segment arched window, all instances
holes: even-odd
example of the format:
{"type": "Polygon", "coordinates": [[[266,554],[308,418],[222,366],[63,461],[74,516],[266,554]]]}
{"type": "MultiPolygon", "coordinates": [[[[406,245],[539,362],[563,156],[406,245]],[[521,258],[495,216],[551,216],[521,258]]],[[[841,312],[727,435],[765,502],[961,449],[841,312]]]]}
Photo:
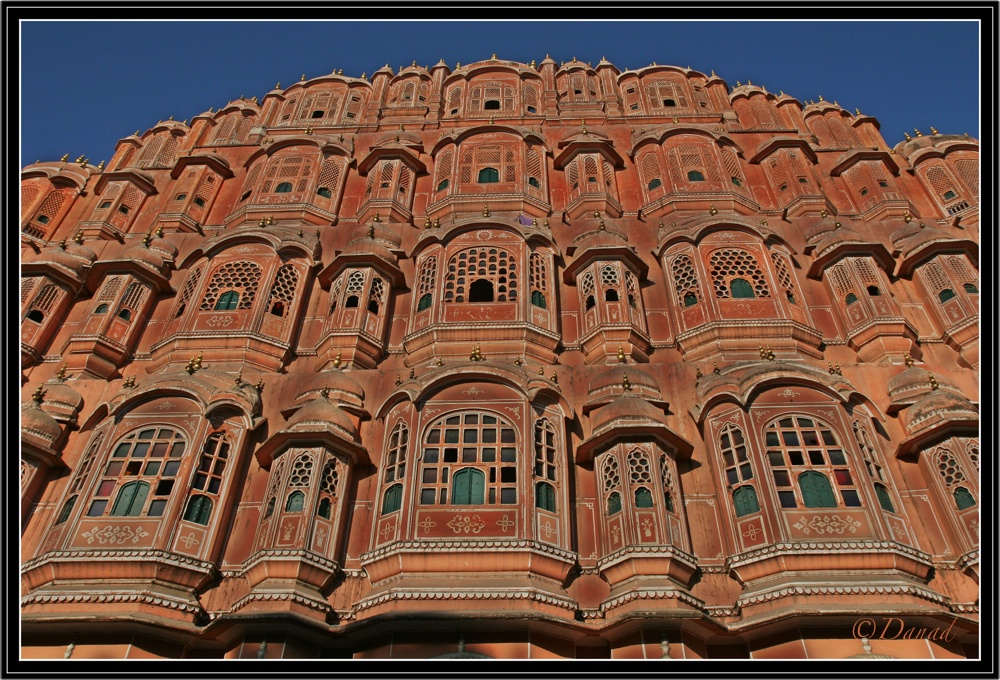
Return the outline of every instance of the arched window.
{"type": "Polygon", "coordinates": [[[877,498],[882,509],[891,512],[895,512],[892,502],[890,494],[886,486],[877,482],[874,486],[877,498]]]}
{"type": "Polygon", "coordinates": [[[95,309],[93,314],[98,315],[104,314],[108,312],[109,308],[107,304],[99,304],[95,309]]]}
{"type": "Polygon", "coordinates": [[[694,305],[698,303],[697,296],[692,292],[688,292],[684,294],[683,302],[685,307],[689,307],[694,305]]]}
{"type": "Polygon", "coordinates": [[[455,473],[453,477],[451,505],[482,505],[484,501],[485,475],[481,470],[466,468],[455,473]]]}
{"type": "Polygon", "coordinates": [[[609,517],[612,516],[621,511],[622,506],[621,503],[621,498],[619,492],[615,491],[608,496],[607,505],[607,513],[609,517]]]}
{"type": "Polygon", "coordinates": [[[621,479],[619,469],[618,460],[613,454],[609,453],[606,457],[602,467],[603,489],[606,496],[606,501],[607,513],[609,517],[622,510],[621,496],[618,490],[621,484],[621,479]]]}
{"type": "Polygon", "coordinates": [[[476,247],[459,252],[450,259],[445,279],[444,294],[444,302],[487,302],[496,301],[500,302],[515,301],[517,297],[518,266],[514,254],[500,248],[476,247]],[[472,299],[473,288],[478,288],[479,295],[493,294],[489,299],[472,299]],[[492,292],[486,290],[486,284],[490,285],[492,292]]]}
{"type": "Polygon", "coordinates": [[[492,302],[494,298],[493,284],[489,281],[484,279],[479,279],[471,283],[469,290],[469,302],[492,302]]]}
{"type": "Polygon", "coordinates": [[[182,519],[201,525],[207,525],[208,523],[212,508],[212,501],[208,497],[200,495],[195,495],[190,498],[182,519]]]}
{"type": "Polygon", "coordinates": [[[811,417],[789,416],[771,423],[765,430],[766,454],[782,508],[807,507],[860,507],[861,502],[845,452],[831,427],[811,417]],[[831,479],[836,482],[836,492],[831,483],[831,479]],[[793,484],[793,476],[797,483],[797,491],[793,484]]]}
{"type": "Polygon", "coordinates": [[[285,506],[285,512],[301,512],[304,506],[305,496],[303,492],[296,490],[291,493],[287,498],[285,506]]]}
{"type": "Polygon", "coordinates": [[[486,412],[463,412],[442,417],[434,422],[425,434],[420,475],[420,504],[425,505],[472,504],[512,505],[517,503],[518,453],[516,430],[504,419],[486,412]],[[463,481],[459,484],[459,474],[463,481]]]}
{"type": "Polygon", "coordinates": [[[804,506],[808,508],[814,508],[837,507],[837,501],[828,478],[820,472],[808,471],[799,475],[798,482],[804,506]]]}
{"type": "Polygon", "coordinates": [[[653,500],[651,491],[643,486],[634,491],[635,501],[636,508],[644,508],[653,507],[653,500]]]}
{"type": "Polygon", "coordinates": [[[219,296],[215,306],[215,311],[227,311],[237,309],[240,297],[238,293],[234,291],[226,291],[219,296]]]}
{"type": "Polygon", "coordinates": [[[688,181],[697,182],[701,182],[705,180],[704,174],[700,171],[696,170],[690,170],[687,174],[688,181]]]}
{"type": "Polygon", "coordinates": [[[381,510],[381,514],[383,515],[398,511],[401,507],[402,493],[402,484],[394,484],[384,491],[381,510]]]}
{"type": "Polygon", "coordinates": [[[110,512],[110,516],[137,516],[141,515],[151,486],[147,482],[133,481],[122,485],[110,512]]]}
{"type": "Polygon", "coordinates": [[[757,495],[754,487],[747,485],[738,488],[733,491],[733,500],[736,516],[741,517],[758,512],[760,508],[757,495]]]}
{"type": "Polygon", "coordinates": [[[947,288],[940,291],[938,295],[940,302],[945,302],[956,297],[955,293],[951,288],[947,288]]]}
{"type": "Polygon", "coordinates": [[[853,293],[848,293],[845,298],[845,302],[848,306],[853,304],[858,301],[858,297],[853,293]]]}
{"type": "Polygon", "coordinates": [[[979,292],[977,286],[971,283],[966,283],[962,285],[966,292],[970,294],[978,294],[979,292]]]}
{"type": "Polygon", "coordinates": [[[745,279],[739,278],[733,278],[730,282],[731,295],[733,299],[755,298],[753,287],[745,279]]]}
{"type": "Polygon", "coordinates": [[[290,193],[293,187],[292,183],[288,182],[280,182],[275,188],[274,193],[290,193]]]}
{"type": "Polygon", "coordinates": [[[654,178],[648,182],[647,187],[648,190],[652,190],[662,186],[662,182],[660,178],[654,178]]]}
{"type": "Polygon", "coordinates": [[[680,300],[684,307],[692,306],[698,303],[699,298],[698,287],[698,279],[692,259],[687,254],[680,254],[671,262],[671,271],[675,289],[680,300]]]}
{"type": "Polygon", "coordinates": [[[498,169],[490,167],[479,169],[477,180],[479,184],[493,183],[497,183],[500,181],[500,177],[498,169]]]}
{"type": "Polygon", "coordinates": [[[431,307],[432,301],[432,293],[426,293],[421,296],[418,302],[417,310],[418,312],[427,309],[431,307]]]}
{"type": "Polygon", "coordinates": [[[873,285],[866,286],[867,293],[871,296],[880,296],[881,293],[878,287],[873,285]]]}
{"type": "Polygon", "coordinates": [[[129,309],[123,309],[119,311],[117,316],[128,322],[131,318],[131,313],[129,309]]]}
{"type": "Polygon", "coordinates": [[[619,295],[617,290],[613,289],[606,289],[605,292],[605,301],[614,302],[619,301],[619,295]]]}
{"type": "Polygon", "coordinates": [[[531,301],[532,305],[536,306],[542,309],[546,309],[546,304],[544,296],[541,291],[536,290],[532,292],[531,297],[531,301]]]}
{"type": "Polygon", "coordinates": [[[214,273],[206,290],[205,296],[199,308],[200,311],[243,309],[250,309],[254,301],[262,272],[261,267],[254,263],[242,261],[236,261],[225,264],[214,273]],[[231,292],[225,307],[217,307],[216,303],[221,301],[220,296],[227,292],[231,292]]]}
{"type": "Polygon", "coordinates": [[[535,487],[536,493],[536,508],[552,512],[556,512],[556,496],[554,487],[550,484],[545,482],[538,482],[535,487]]]}
{"type": "Polygon", "coordinates": [[[957,487],[953,494],[957,509],[962,510],[975,506],[975,500],[971,493],[965,487],[957,487]]]}
{"type": "Polygon", "coordinates": [[[162,516],[176,480],[185,446],[185,441],[178,432],[168,428],[147,428],[135,431],[120,440],[114,448],[95,490],[86,514],[90,517],[104,516],[112,497],[116,498],[110,513],[119,516],[141,516],[157,517],[162,516]]]}

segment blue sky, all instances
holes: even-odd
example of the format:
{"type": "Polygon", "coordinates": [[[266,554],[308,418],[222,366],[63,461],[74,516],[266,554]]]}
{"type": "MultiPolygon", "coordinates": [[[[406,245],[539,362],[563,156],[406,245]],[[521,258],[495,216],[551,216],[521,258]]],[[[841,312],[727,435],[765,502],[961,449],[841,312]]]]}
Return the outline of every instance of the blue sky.
{"type": "Polygon", "coordinates": [[[879,119],[883,136],[892,145],[917,128],[926,133],[932,125],[943,133],[979,135],[979,24],[971,21],[688,21],[545,21],[490,22],[406,21],[27,21],[21,24],[21,162],[55,160],[67,152],[72,160],[83,153],[94,164],[111,157],[118,139],[168,118],[187,119],[243,95],[261,97],[274,86],[343,69],[345,76],[369,75],[387,63],[395,70],[412,62],[428,66],[443,58],[450,67],[491,57],[526,62],[542,60],[548,53],[558,62],[576,59],[596,64],[603,56],[623,70],[655,63],[685,66],[722,76],[731,87],[748,80],[775,92],[783,91],[805,101],[822,97],[879,119]]]}

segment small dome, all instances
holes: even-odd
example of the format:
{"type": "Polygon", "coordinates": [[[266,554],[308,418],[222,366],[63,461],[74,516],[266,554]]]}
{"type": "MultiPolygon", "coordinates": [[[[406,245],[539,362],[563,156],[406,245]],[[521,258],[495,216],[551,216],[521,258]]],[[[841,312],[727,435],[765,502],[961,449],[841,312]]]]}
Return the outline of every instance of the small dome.
{"type": "Polygon", "coordinates": [[[338,434],[351,441],[357,441],[357,431],[352,421],[341,409],[328,399],[320,397],[309,402],[296,412],[289,420],[286,429],[294,432],[327,431],[332,427],[338,434]]]}
{"type": "Polygon", "coordinates": [[[589,395],[593,397],[612,388],[622,389],[622,385],[626,376],[633,390],[648,390],[656,399],[660,398],[661,394],[657,381],[649,374],[631,365],[617,364],[597,374],[591,381],[589,387],[589,395]]]}
{"type": "Polygon", "coordinates": [[[596,433],[614,424],[631,425],[654,424],[663,424],[663,413],[658,409],[640,397],[631,395],[622,395],[594,413],[592,417],[593,429],[596,433]]]}
{"type": "MultiPolygon", "coordinates": [[[[369,227],[373,236],[369,237],[391,249],[399,248],[401,243],[401,238],[394,227],[389,222],[372,222],[369,227]]],[[[369,233],[367,230],[361,238],[367,237],[369,233]]]]}
{"type": "Polygon", "coordinates": [[[334,370],[323,373],[323,386],[330,389],[330,397],[353,406],[361,407],[363,403],[365,395],[364,391],[360,384],[346,373],[339,370],[334,370]]]}
{"type": "Polygon", "coordinates": [[[81,277],[83,273],[96,259],[96,254],[90,249],[72,242],[66,242],[65,248],[58,246],[48,249],[34,262],[49,262],[71,272],[77,277],[81,277]]]}
{"type": "Polygon", "coordinates": [[[955,237],[942,230],[928,226],[921,222],[914,221],[894,231],[890,237],[895,247],[899,250],[905,252],[918,245],[934,241],[949,240],[954,240],[955,237]]]}
{"type": "Polygon", "coordinates": [[[150,242],[149,247],[140,243],[125,250],[122,256],[122,259],[134,261],[153,269],[162,274],[167,267],[165,252],[161,249],[153,249],[153,242],[150,242]]]}
{"type": "Polygon", "coordinates": [[[32,434],[44,440],[50,445],[56,441],[62,433],[62,428],[54,418],[40,409],[38,405],[32,402],[22,403],[21,420],[22,433],[32,434]]]}
{"type": "Polygon", "coordinates": [[[835,230],[844,228],[842,224],[838,226],[838,219],[832,215],[827,215],[805,226],[802,231],[803,236],[808,244],[816,242],[822,239],[824,235],[834,232],[835,230]]]}
{"type": "Polygon", "coordinates": [[[911,433],[922,430],[936,422],[945,421],[957,421],[971,424],[979,421],[979,414],[974,405],[962,395],[948,391],[938,390],[926,394],[918,398],[910,407],[903,411],[900,418],[905,429],[911,433]]]}
{"type": "Polygon", "coordinates": [[[72,416],[79,412],[84,402],[83,396],[67,383],[59,381],[46,383],[45,399],[43,403],[43,410],[52,414],[72,416]]]}
{"type": "Polygon", "coordinates": [[[366,236],[364,237],[350,241],[340,255],[368,255],[376,257],[388,263],[394,267],[397,266],[398,259],[384,244],[373,238],[366,236]]]}
{"type": "MultiPolygon", "coordinates": [[[[912,366],[887,381],[887,393],[893,402],[911,401],[917,396],[933,391],[933,386],[931,381],[932,375],[926,368],[912,366]]],[[[946,377],[933,374],[934,380],[939,387],[951,392],[960,393],[957,387],[946,377]]]]}

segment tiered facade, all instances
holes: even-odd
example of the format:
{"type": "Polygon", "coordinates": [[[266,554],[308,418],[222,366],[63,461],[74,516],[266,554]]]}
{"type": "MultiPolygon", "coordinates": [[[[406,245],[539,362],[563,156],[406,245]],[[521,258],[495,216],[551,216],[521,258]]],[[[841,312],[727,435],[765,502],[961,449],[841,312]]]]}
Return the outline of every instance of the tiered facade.
{"type": "Polygon", "coordinates": [[[106,167],[78,159],[34,163],[22,171],[22,655],[34,658],[400,658],[404,657],[603,658],[962,658],[978,654],[978,476],[978,142],[962,134],[919,133],[890,149],[871,116],[668,65],[621,71],[609,63],[511,63],[494,57],[471,65],[380,69],[369,79],[331,73],[181,121],[169,120],[122,139],[106,167]]]}

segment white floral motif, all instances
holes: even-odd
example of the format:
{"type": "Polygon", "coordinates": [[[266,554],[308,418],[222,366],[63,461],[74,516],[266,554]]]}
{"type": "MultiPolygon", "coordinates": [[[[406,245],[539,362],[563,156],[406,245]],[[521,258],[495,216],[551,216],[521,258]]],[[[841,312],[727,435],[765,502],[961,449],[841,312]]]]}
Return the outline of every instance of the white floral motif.
{"type": "MultiPolygon", "coordinates": [[[[379,532],[382,540],[386,540],[391,536],[394,531],[395,527],[395,523],[386,523],[379,532]]],[[[424,522],[429,521],[428,519],[424,522]]]]}
{"type": "Polygon", "coordinates": [[[315,544],[318,549],[323,549],[325,544],[325,540],[327,535],[327,528],[321,525],[316,532],[315,539],[315,544]]]}
{"type": "Polygon", "coordinates": [[[213,315],[205,324],[213,328],[218,327],[227,327],[233,324],[235,320],[231,315],[213,315]]]}
{"type": "Polygon", "coordinates": [[[620,529],[618,525],[612,526],[611,536],[612,534],[612,545],[618,546],[620,542],[620,529]]]}
{"type": "Polygon", "coordinates": [[[505,514],[501,519],[496,522],[497,526],[499,526],[504,533],[511,527],[515,525],[515,522],[512,520],[505,514]]]}
{"type": "Polygon", "coordinates": [[[471,387],[464,391],[465,394],[469,394],[470,396],[474,396],[482,393],[483,391],[478,389],[474,386],[471,387]]]}
{"type": "Polygon", "coordinates": [[[641,524],[644,536],[648,538],[653,537],[652,529],[653,525],[652,521],[648,518],[643,520],[641,524]]]}
{"type": "Polygon", "coordinates": [[[159,411],[171,410],[174,406],[173,402],[169,401],[164,401],[155,407],[159,411]]]}
{"type": "Polygon", "coordinates": [[[430,517],[426,517],[417,525],[426,533],[430,531],[430,529],[436,526],[436,522],[434,522],[430,517]]]}
{"type": "Polygon", "coordinates": [[[837,515],[813,515],[807,520],[801,519],[793,526],[807,535],[814,531],[818,534],[835,534],[842,535],[846,530],[850,533],[856,533],[858,528],[862,526],[860,522],[852,518],[842,518],[837,515]]]}
{"type": "Polygon", "coordinates": [[[551,539],[552,535],[556,533],[556,529],[552,526],[549,520],[546,520],[545,524],[540,527],[541,532],[545,534],[545,539],[551,539]]]}
{"type": "Polygon", "coordinates": [[[462,533],[471,533],[478,534],[485,526],[485,522],[477,515],[471,516],[457,516],[446,524],[457,534],[462,533]]]}
{"type": "Polygon", "coordinates": [[[179,542],[184,544],[185,548],[190,549],[192,545],[196,545],[200,544],[200,542],[193,532],[187,535],[182,537],[178,539],[179,542]]]}
{"type": "Polygon", "coordinates": [[[752,541],[755,541],[759,535],[763,533],[760,529],[756,524],[752,524],[747,527],[747,530],[742,533],[742,535],[752,541]]]}
{"type": "Polygon", "coordinates": [[[789,388],[786,389],[779,393],[779,395],[788,398],[798,397],[800,393],[789,388]]]}
{"type": "Polygon", "coordinates": [[[103,529],[95,528],[80,535],[87,539],[87,544],[91,544],[96,540],[100,545],[109,544],[120,544],[130,541],[135,544],[150,534],[140,527],[120,526],[106,525],[103,529]]]}

